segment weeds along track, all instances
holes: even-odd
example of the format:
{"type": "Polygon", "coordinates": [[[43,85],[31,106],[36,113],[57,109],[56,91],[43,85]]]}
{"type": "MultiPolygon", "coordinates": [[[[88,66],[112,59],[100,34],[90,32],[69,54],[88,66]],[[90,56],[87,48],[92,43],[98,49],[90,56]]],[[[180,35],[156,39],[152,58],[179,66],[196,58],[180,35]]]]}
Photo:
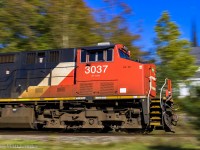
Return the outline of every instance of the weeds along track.
{"type": "Polygon", "coordinates": [[[1,129],[0,132],[0,139],[5,135],[26,135],[27,137],[30,136],[39,136],[37,137],[43,136],[47,136],[47,137],[51,135],[52,136],[68,136],[86,137],[84,136],[91,137],[96,137],[111,136],[109,137],[116,136],[132,137],[136,136],[147,137],[200,137],[200,133],[193,134],[187,133],[170,133],[162,132],[157,131],[156,133],[152,132],[152,133],[132,132],[131,133],[121,132],[116,132],[102,133],[98,133],[80,132],[65,132],[57,130],[53,131],[38,131],[28,130],[22,129],[24,130],[13,129],[5,130],[1,129]]]}

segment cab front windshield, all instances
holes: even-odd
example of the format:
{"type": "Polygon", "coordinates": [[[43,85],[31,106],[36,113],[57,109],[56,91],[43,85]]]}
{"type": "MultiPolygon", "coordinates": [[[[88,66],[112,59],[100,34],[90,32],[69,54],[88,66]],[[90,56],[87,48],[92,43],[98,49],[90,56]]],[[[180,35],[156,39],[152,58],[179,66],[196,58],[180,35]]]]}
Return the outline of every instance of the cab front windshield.
{"type": "Polygon", "coordinates": [[[118,50],[120,58],[128,59],[129,61],[131,59],[129,55],[128,54],[124,52],[125,51],[120,49],[118,50]]]}

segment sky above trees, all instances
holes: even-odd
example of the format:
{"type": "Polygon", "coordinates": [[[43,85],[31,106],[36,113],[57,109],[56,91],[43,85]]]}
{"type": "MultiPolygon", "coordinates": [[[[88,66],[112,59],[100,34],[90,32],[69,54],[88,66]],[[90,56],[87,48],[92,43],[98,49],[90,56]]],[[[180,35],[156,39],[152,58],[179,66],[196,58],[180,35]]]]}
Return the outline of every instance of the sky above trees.
{"type": "MultiPolygon", "coordinates": [[[[191,33],[192,21],[196,22],[197,33],[197,37],[200,39],[200,27],[198,27],[200,24],[200,15],[199,11],[200,7],[200,1],[198,0],[181,0],[176,1],[172,0],[150,0],[152,1],[146,0],[140,1],[126,0],[122,0],[132,8],[134,13],[133,14],[129,16],[128,21],[130,29],[133,33],[140,32],[141,38],[138,42],[137,44],[142,47],[143,50],[149,50],[149,49],[154,47],[153,42],[153,40],[155,36],[154,27],[156,23],[163,11],[168,11],[171,17],[171,20],[175,22],[178,26],[182,35],[180,37],[189,40],[191,40],[191,33]],[[138,29],[138,25],[141,29],[139,32],[138,29]]],[[[96,1],[88,0],[84,0],[87,4],[89,6],[96,9],[97,8],[102,8],[106,9],[106,6],[103,0],[94,0],[96,1]]],[[[113,9],[113,12],[118,11],[120,10],[116,8],[117,9],[113,9]]],[[[199,41],[198,43],[200,44],[200,40],[199,41]]]]}

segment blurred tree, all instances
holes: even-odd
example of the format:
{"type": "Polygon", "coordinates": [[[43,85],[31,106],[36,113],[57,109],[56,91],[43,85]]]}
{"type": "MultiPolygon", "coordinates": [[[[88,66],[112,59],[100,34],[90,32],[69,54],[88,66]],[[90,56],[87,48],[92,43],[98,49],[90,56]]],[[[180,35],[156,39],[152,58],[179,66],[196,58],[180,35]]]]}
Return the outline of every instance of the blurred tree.
{"type": "Polygon", "coordinates": [[[1,46],[0,47],[2,52],[7,51],[5,52],[16,51],[23,49],[25,49],[30,50],[38,48],[35,42],[36,38],[36,33],[32,29],[32,27],[36,26],[38,21],[39,20],[40,20],[42,16],[37,12],[38,8],[33,6],[36,5],[34,4],[40,5],[40,1],[39,0],[29,1],[30,2],[19,0],[11,0],[7,1],[5,0],[1,0],[0,3],[0,21],[1,19],[0,26],[0,42],[1,46]]]}
{"type": "Polygon", "coordinates": [[[140,37],[140,35],[131,33],[129,29],[127,22],[127,18],[131,18],[129,17],[134,14],[133,13],[132,9],[125,3],[119,0],[104,0],[106,6],[100,9],[95,11],[95,15],[99,24],[97,28],[97,32],[103,37],[104,37],[104,41],[108,41],[114,43],[121,43],[128,47],[131,52],[131,57],[134,59],[140,59],[142,54],[145,54],[141,52],[140,47],[136,46],[134,42],[136,42],[140,37]]]}
{"type": "Polygon", "coordinates": [[[54,42],[54,47],[58,48],[63,47],[69,47],[86,46],[91,45],[95,43],[97,43],[103,39],[100,35],[97,34],[95,29],[96,29],[97,24],[92,15],[90,7],[89,9],[82,0],[77,1],[71,0],[65,0],[59,1],[51,0],[47,0],[46,7],[45,5],[44,10],[46,10],[46,13],[47,21],[45,25],[50,29],[49,35],[52,39],[53,44],[54,42]]]}
{"type": "Polygon", "coordinates": [[[18,51],[24,50],[45,49],[56,48],[71,47],[75,47],[89,45],[102,41],[103,38],[97,34],[95,29],[97,25],[91,13],[91,9],[87,7],[83,1],[65,0],[60,1],[50,0],[41,1],[39,0],[0,0],[0,46],[1,52],[18,51]]]}
{"type": "Polygon", "coordinates": [[[92,16],[92,10],[86,6],[83,0],[76,1],[72,0],[61,0],[63,1],[47,0],[43,1],[37,0],[0,0],[0,48],[1,52],[18,51],[25,50],[46,49],[70,47],[76,47],[92,45],[99,42],[105,41],[109,41],[113,43],[122,43],[132,50],[132,57],[136,59],[142,54],[139,47],[135,46],[134,42],[139,39],[140,36],[130,32],[127,23],[127,16],[132,15],[132,11],[128,5],[118,0],[106,1],[108,5],[108,9],[101,11],[100,15],[97,13],[92,16]],[[98,21],[94,20],[94,16],[102,17],[98,21]]]}
{"type": "Polygon", "coordinates": [[[180,35],[181,35],[177,25],[173,22],[170,20],[170,16],[167,12],[163,12],[162,15],[157,22],[156,27],[155,25],[156,38],[155,43],[157,47],[157,53],[160,58],[160,61],[156,71],[158,71],[157,76],[159,80],[158,83],[163,82],[165,78],[169,78],[173,80],[173,85],[176,85],[180,80],[184,80],[194,75],[195,72],[197,68],[197,66],[195,66],[195,59],[191,54],[190,56],[191,44],[188,40],[180,39],[180,35]]]}

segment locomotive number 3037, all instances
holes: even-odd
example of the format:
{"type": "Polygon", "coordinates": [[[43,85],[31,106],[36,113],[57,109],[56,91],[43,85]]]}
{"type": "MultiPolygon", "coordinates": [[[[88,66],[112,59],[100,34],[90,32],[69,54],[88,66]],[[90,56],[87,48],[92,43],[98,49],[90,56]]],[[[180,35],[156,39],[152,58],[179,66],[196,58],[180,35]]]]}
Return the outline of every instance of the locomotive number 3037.
{"type": "Polygon", "coordinates": [[[101,73],[106,73],[106,71],[108,67],[108,65],[100,65],[96,66],[86,66],[85,69],[85,74],[91,74],[89,73],[93,74],[98,73],[100,74],[101,73]]]}

